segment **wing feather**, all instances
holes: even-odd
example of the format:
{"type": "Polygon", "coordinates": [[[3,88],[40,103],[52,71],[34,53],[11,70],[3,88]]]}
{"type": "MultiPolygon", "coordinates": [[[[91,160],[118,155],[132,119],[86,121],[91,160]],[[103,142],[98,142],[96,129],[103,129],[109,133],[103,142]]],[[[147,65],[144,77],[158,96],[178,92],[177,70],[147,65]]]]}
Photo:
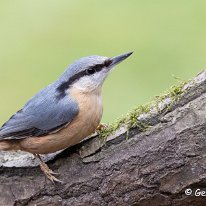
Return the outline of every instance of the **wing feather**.
{"type": "Polygon", "coordinates": [[[57,93],[55,85],[50,85],[42,90],[29,101],[24,107],[24,108],[19,111],[8,120],[0,129],[0,139],[19,139],[24,138],[30,136],[43,136],[52,133],[59,130],[72,121],[79,111],[78,104],[73,100],[71,96],[67,95],[62,99],[57,98],[57,93]]]}

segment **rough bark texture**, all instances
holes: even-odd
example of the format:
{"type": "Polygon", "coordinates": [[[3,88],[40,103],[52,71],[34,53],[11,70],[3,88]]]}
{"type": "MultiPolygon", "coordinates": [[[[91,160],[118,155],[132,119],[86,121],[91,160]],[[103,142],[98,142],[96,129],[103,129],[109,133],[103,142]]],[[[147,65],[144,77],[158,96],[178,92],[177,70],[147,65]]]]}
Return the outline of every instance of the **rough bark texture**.
{"type": "Polygon", "coordinates": [[[136,128],[130,129],[128,138],[123,127],[114,135],[109,137],[104,145],[101,140],[97,135],[72,148],[63,151],[59,154],[56,154],[45,157],[51,169],[59,173],[59,177],[64,183],[53,184],[47,181],[37,165],[36,160],[30,155],[23,153],[1,153],[0,156],[0,205],[4,206],[9,205],[33,205],[42,206],[55,205],[96,206],[135,205],[144,206],[148,205],[155,206],[162,205],[189,206],[201,206],[206,205],[206,197],[195,194],[196,189],[201,189],[203,196],[203,191],[206,191],[206,77],[205,71],[195,78],[194,82],[187,85],[187,90],[181,97],[177,103],[173,104],[171,108],[152,114],[144,120],[151,125],[146,131],[141,132],[136,128]],[[192,195],[185,194],[185,189],[192,189],[192,195]]]}

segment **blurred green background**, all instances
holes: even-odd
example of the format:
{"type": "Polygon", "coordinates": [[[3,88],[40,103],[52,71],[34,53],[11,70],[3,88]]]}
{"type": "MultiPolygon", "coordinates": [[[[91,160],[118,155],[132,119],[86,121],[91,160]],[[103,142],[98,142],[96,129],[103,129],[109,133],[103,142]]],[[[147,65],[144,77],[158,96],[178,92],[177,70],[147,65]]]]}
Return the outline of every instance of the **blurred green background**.
{"type": "Polygon", "coordinates": [[[131,57],[117,67],[105,82],[103,89],[104,111],[103,122],[110,122],[123,115],[136,106],[150,101],[153,96],[157,95],[177,83],[173,75],[185,80],[191,78],[205,68],[206,62],[206,0],[175,0],[171,1],[161,0],[106,0],[102,1],[92,0],[29,0],[20,0],[16,1],[4,0],[0,3],[0,95],[0,124],[7,120],[10,116],[24,105],[28,99],[45,86],[58,78],[69,64],[81,57],[96,54],[110,57],[129,51],[136,51],[131,57]]]}

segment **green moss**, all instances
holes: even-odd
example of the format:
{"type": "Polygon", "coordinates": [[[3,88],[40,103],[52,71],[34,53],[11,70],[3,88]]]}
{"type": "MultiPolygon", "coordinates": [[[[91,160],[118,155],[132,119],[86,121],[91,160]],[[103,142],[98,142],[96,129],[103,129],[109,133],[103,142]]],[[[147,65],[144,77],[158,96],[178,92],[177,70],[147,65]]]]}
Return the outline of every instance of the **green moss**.
{"type": "Polygon", "coordinates": [[[121,126],[125,126],[128,132],[130,128],[137,128],[141,131],[145,131],[150,125],[149,125],[144,122],[140,120],[138,120],[138,118],[141,114],[148,113],[150,112],[151,108],[156,108],[158,112],[161,112],[161,108],[159,107],[159,103],[160,103],[167,98],[168,98],[172,99],[170,103],[166,105],[166,109],[169,110],[173,104],[177,103],[183,93],[186,92],[183,88],[183,86],[187,83],[184,81],[180,81],[179,85],[173,86],[166,92],[158,96],[155,96],[153,100],[149,103],[145,105],[141,105],[134,109],[123,117],[113,123],[108,125],[105,127],[101,128],[98,132],[99,136],[104,139],[106,139],[109,135],[114,134],[116,130],[118,130],[121,126]]]}
{"type": "Polygon", "coordinates": [[[160,109],[159,104],[165,100],[166,98],[170,98],[171,102],[170,103],[166,105],[166,109],[167,111],[171,109],[171,106],[178,102],[181,96],[185,91],[186,93],[186,90],[183,90],[184,85],[188,82],[182,81],[177,85],[172,86],[168,91],[167,91],[158,96],[155,96],[153,100],[152,101],[152,105],[156,108],[158,112],[161,112],[161,107],[160,109]]]}
{"type": "Polygon", "coordinates": [[[141,131],[145,131],[145,129],[149,126],[139,120],[138,119],[139,116],[144,113],[148,113],[150,109],[150,106],[148,105],[140,105],[140,106],[136,108],[130,112],[125,116],[121,118],[113,123],[108,125],[105,127],[103,127],[99,130],[98,131],[99,136],[104,139],[115,132],[117,130],[122,126],[125,126],[127,129],[127,131],[132,128],[137,128],[141,131]]]}

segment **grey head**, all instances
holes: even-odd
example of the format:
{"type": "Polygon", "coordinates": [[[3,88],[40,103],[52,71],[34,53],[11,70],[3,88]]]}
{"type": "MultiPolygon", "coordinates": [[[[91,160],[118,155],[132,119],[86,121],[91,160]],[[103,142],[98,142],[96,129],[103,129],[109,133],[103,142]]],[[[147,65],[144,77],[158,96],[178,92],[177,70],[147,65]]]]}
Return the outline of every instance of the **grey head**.
{"type": "Polygon", "coordinates": [[[112,58],[110,58],[102,56],[91,56],[82,58],[78,60],[69,66],[69,67],[58,80],[59,85],[57,89],[61,94],[64,94],[66,90],[70,88],[70,87],[74,87],[82,91],[83,92],[90,92],[101,87],[104,81],[114,66],[121,62],[130,56],[133,52],[128,52],[112,58]]]}

